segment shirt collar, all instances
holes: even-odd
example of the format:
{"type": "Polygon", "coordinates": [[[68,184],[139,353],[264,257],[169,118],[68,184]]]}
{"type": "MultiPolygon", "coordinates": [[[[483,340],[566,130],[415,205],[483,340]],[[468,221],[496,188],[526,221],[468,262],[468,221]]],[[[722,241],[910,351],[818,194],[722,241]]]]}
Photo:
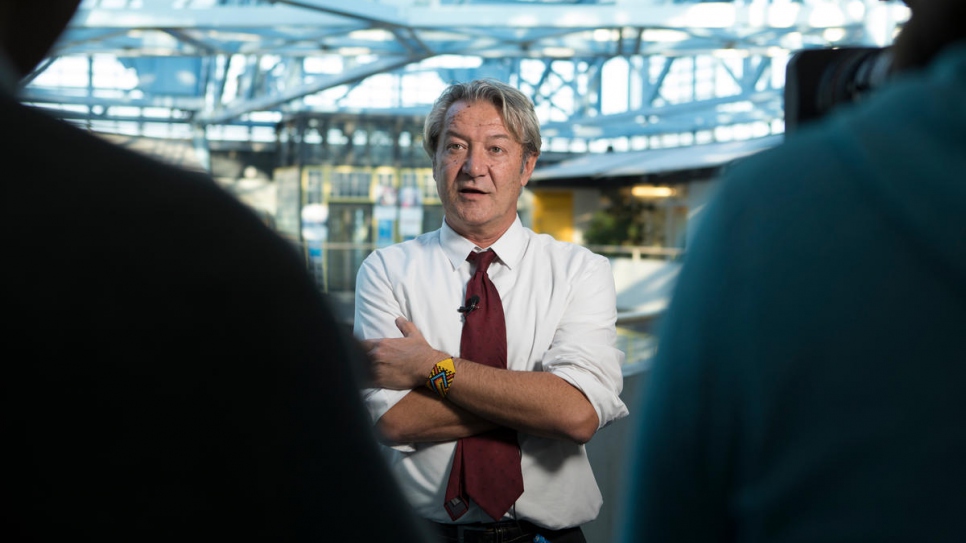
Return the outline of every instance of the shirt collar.
{"type": "MultiPolygon", "coordinates": [[[[525,230],[518,215],[506,232],[490,247],[497,255],[500,261],[509,268],[513,269],[521,259],[526,243],[526,237],[525,230]]],[[[441,228],[440,241],[441,247],[455,269],[462,265],[470,251],[481,250],[475,244],[457,233],[444,221],[441,228]]]]}
{"type": "Polygon", "coordinates": [[[18,93],[20,78],[12,62],[4,50],[0,47],[0,93],[4,93],[14,97],[18,93]]]}

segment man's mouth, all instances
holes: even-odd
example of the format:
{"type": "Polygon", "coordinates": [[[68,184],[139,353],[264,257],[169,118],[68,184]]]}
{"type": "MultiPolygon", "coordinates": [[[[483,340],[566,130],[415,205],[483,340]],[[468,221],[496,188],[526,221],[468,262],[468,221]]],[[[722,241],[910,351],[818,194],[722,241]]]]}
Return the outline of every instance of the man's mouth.
{"type": "Polygon", "coordinates": [[[468,187],[458,190],[462,194],[485,194],[484,192],[478,189],[468,187]]]}

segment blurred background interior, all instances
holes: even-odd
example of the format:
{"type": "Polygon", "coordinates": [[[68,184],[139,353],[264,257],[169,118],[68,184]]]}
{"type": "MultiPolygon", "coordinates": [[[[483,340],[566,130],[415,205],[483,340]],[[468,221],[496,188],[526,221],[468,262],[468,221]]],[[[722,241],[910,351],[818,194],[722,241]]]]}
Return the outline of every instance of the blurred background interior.
{"type": "MultiPolygon", "coordinates": [[[[449,82],[491,77],[510,83],[532,97],[541,121],[544,145],[535,174],[520,200],[521,219],[531,229],[586,246],[611,259],[618,291],[620,347],[626,352],[625,396],[631,397],[644,380],[656,343],[654,332],[701,210],[721,172],[734,162],[780,142],[810,98],[792,92],[813,92],[830,61],[809,73],[788,71],[794,54],[812,50],[870,51],[888,47],[910,14],[899,0],[369,0],[84,0],[66,33],[21,89],[22,100],[117,144],[190,169],[205,170],[301,251],[321,290],[329,295],[346,325],[351,324],[356,269],[371,250],[438,228],[443,215],[421,139],[422,120],[434,99],[449,82]]],[[[617,510],[625,425],[623,421],[605,429],[587,446],[606,500],[600,517],[584,529],[590,542],[609,542],[617,510]]]]}

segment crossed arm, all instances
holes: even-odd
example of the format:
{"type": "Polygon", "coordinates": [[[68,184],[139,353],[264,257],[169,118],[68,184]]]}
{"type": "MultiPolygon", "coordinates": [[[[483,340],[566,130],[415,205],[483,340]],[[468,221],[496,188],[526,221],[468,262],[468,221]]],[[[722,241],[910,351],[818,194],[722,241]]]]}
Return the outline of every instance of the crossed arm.
{"type": "Polygon", "coordinates": [[[517,371],[495,368],[455,357],[456,378],[445,399],[441,399],[423,386],[434,364],[450,356],[429,346],[417,326],[400,316],[395,322],[404,337],[363,340],[362,344],[370,358],[373,387],[411,391],[379,419],[376,425],[386,440],[393,443],[447,441],[476,434],[500,426],[509,427],[529,434],[584,443],[590,440],[600,426],[595,409],[581,391],[563,379],[551,373],[536,371],[517,371]]]}

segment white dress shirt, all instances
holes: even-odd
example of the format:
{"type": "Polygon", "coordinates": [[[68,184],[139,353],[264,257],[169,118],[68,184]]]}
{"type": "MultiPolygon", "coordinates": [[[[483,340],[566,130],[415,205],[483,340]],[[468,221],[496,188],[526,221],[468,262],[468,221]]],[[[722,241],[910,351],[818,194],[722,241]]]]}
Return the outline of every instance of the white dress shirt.
{"type": "MultiPolygon", "coordinates": [[[[616,292],[609,260],[580,246],[562,242],[526,229],[518,219],[492,247],[498,256],[487,272],[500,294],[506,315],[508,343],[508,369],[518,371],[543,371],[553,373],[582,391],[596,410],[601,427],[628,414],[621,399],[623,354],[616,346],[616,292]]],[[[463,305],[471,270],[466,255],[479,248],[444,224],[441,229],[372,253],[363,263],[357,277],[354,334],[361,339],[402,337],[393,321],[401,315],[414,323],[432,347],[459,357],[462,319],[458,308],[463,305]]],[[[555,529],[580,525],[596,518],[603,501],[583,446],[567,440],[550,439],[519,433],[525,491],[507,515],[555,529]]],[[[452,523],[443,506],[456,441],[437,443],[417,443],[390,448],[393,471],[417,513],[433,521],[452,523]]],[[[409,392],[381,389],[364,390],[366,404],[375,422],[409,392]]],[[[458,522],[487,522],[492,520],[473,503],[470,509],[458,522]]]]}

